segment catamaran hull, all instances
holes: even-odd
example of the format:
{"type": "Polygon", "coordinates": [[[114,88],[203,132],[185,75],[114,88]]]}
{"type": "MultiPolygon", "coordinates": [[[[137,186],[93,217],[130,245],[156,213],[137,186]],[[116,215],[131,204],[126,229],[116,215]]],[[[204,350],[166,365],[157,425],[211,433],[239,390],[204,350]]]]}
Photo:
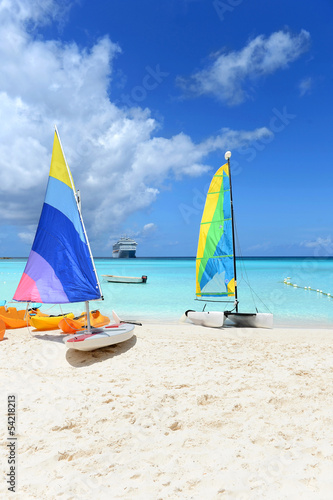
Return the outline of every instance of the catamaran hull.
{"type": "Polygon", "coordinates": [[[190,321],[197,325],[214,328],[221,328],[224,324],[224,319],[229,318],[235,327],[252,328],[273,328],[273,314],[267,313],[227,313],[216,311],[202,312],[188,311],[184,314],[190,319],[190,321]]]}
{"type": "Polygon", "coordinates": [[[223,326],[224,320],[224,313],[216,311],[206,312],[187,311],[185,314],[189,318],[191,322],[197,325],[214,328],[219,328],[223,326]]]}
{"type": "Polygon", "coordinates": [[[87,333],[73,336],[66,339],[65,342],[66,347],[82,351],[90,351],[120,343],[130,339],[133,335],[134,325],[124,323],[119,325],[111,325],[113,326],[98,329],[94,329],[92,333],[87,333]]]}
{"type": "Polygon", "coordinates": [[[230,313],[225,316],[236,326],[240,327],[261,328],[273,328],[273,314],[267,313],[230,313]]]}

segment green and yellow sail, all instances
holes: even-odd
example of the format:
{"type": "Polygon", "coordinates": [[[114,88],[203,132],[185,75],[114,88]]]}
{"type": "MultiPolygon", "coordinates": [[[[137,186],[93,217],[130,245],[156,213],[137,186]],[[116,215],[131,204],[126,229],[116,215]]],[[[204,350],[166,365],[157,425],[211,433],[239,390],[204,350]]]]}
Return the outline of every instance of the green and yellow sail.
{"type": "Polygon", "coordinates": [[[204,210],[201,222],[196,261],[196,295],[198,298],[231,297],[235,295],[234,256],[231,211],[230,180],[229,166],[226,162],[215,174],[212,180],[208,191],[204,210]]]}

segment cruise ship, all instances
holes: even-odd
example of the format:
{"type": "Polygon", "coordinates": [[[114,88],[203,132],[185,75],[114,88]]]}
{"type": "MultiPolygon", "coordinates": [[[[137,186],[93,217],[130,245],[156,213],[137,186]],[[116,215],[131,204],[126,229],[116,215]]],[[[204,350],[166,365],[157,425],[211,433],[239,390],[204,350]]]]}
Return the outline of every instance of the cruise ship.
{"type": "Polygon", "coordinates": [[[135,258],[136,256],[136,252],[137,242],[136,242],[132,239],[125,236],[126,237],[121,237],[118,242],[113,245],[113,252],[112,254],[113,258],[135,258]]]}

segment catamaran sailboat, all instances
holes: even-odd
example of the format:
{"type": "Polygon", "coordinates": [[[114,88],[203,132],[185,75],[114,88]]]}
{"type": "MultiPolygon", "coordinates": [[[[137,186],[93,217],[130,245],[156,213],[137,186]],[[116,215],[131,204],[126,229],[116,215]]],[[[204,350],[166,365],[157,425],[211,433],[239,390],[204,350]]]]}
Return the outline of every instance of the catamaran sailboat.
{"type": "Polygon", "coordinates": [[[235,325],[242,327],[250,327],[273,328],[273,315],[269,313],[243,313],[238,311],[238,302],[236,271],[235,239],[231,175],[230,170],[230,162],[231,152],[227,151],[225,155],[226,162],[214,175],[208,191],[200,228],[196,262],[196,296],[198,300],[218,302],[234,297],[234,309],[230,311],[186,311],[186,315],[193,323],[210,327],[222,327],[226,317],[235,325]]]}

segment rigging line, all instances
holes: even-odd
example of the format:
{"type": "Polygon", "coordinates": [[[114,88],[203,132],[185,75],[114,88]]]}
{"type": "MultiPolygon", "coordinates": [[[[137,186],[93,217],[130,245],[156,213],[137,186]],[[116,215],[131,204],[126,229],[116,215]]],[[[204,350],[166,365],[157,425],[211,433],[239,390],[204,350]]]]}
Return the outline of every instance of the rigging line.
{"type": "Polygon", "coordinates": [[[239,241],[236,223],[234,226],[235,228],[236,240],[239,253],[240,257],[240,264],[242,277],[247,284],[250,290],[252,300],[255,308],[257,309],[256,304],[254,297],[255,294],[256,298],[260,301],[267,311],[271,312],[267,305],[266,304],[255,291],[252,287],[250,283],[244,262],[244,261],[239,241]],[[245,278],[243,274],[243,272],[245,274],[245,278]]]}
{"type": "Polygon", "coordinates": [[[258,310],[257,309],[253,294],[253,290],[250,284],[249,285],[249,280],[247,274],[247,272],[245,266],[241,248],[238,235],[237,226],[235,219],[235,215],[234,217],[234,229],[236,238],[237,248],[237,255],[238,253],[240,257],[240,261],[241,275],[242,277],[249,287],[253,304],[256,310],[258,310]],[[244,279],[244,275],[245,273],[245,277],[244,279]]]}
{"type": "Polygon", "coordinates": [[[248,286],[249,286],[253,293],[257,298],[263,305],[267,310],[270,314],[271,312],[271,311],[268,307],[263,301],[258,294],[254,291],[250,285],[249,283],[248,286]]]}
{"type": "Polygon", "coordinates": [[[257,298],[262,304],[267,311],[271,313],[271,311],[268,307],[267,305],[256,292],[251,285],[247,275],[246,269],[244,264],[243,263],[244,269],[244,273],[245,271],[246,278],[243,276],[244,281],[246,282],[250,290],[253,302],[256,309],[257,309],[256,304],[254,298],[254,294],[257,298]]]}

